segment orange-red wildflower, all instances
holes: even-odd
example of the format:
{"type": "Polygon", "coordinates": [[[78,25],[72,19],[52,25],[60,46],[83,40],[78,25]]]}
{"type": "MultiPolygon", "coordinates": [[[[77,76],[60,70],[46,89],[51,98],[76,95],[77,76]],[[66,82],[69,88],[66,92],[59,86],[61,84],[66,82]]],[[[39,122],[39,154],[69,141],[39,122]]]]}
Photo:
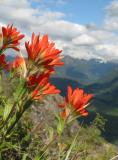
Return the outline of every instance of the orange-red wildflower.
{"type": "Polygon", "coordinates": [[[16,57],[13,62],[12,65],[13,68],[18,68],[23,65],[25,64],[25,59],[21,56],[16,56],[16,57]]]}
{"type": "Polygon", "coordinates": [[[6,65],[7,64],[5,58],[6,58],[4,54],[0,55],[0,67],[3,67],[3,69],[6,65]]]}
{"type": "Polygon", "coordinates": [[[16,56],[14,60],[13,61],[8,63],[7,66],[7,70],[10,71],[10,70],[19,68],[21,66],[25,63],[25,59],[21,56],[16,56]]]}
{"type": "Polygon", "coordinates": [[[18,56],[16,56],[14,60],[13,61],[13,62],[6,63],[8,64],[5,66],[5,68],[8,72],[9,71],[15,70],[15,73],[24,77],[26,77],[27,70],[26,65],[25,59],[22,57],[22,55],[18,56]]]}
{"type": "Polygon", "coordinates": [[[48,35],[44,35],[41,39],[39,36],[40,35],[35,35],[33,32],[31,42],[29,42],[29,41],[25,43],[26,48],[28,55],[28,59],[32,60],[38,67],[42,67],[46,70],[54,71],[52,70],[54,70],[54,66],[61,66],[65,63],[61,61],[61,58],[60,53],[63,51],[56,49],[55,49],[54,45],[56,44],[49,42],[48,37],[48,35]]]}
{"type": "Polygon", "coordinates": [[[32,94],[31,95],[34,100],[38,100],[40,99],[45,95],[52,94],[56,94],[60,93],[60,90],[59,90],[53,85],[49,83],[49,74],[40,74],[42,75],[37,75],[39,76],[35,75],[29,76],[28,80],[28,84],[27,82],[29,88],[34,90],[32,92],[32,94]]]}
{"type": "Polygon", "coordinates": [[[17,28],[13,27],[13,25],[7,25],[7,27],[2,27],[2,31],[3,41],[3,45],[1,49],[2,50],[9,48],[11,48],[17,51],[19,51],[19,48],[17,46],[20,44],[19,41],[20,40],[24,37],[24,34],[21,34],[18,30],[17,32],[17,28]]]}
{"type": "Polygon", "coordinates": [[[68,89],[67,96],[63,104],[61,104],[58,106],[64,109],[61,113],[61,115],[64,119],[68,117],[71,112],[76,112],[76,113],[81,115],[83,116],[87,116],[88,114],[88,113],[85,108],[86,108],[90,100],[92,99],[93,95],[94,94],[86,94],[83,89],[75,88],[77,89],[72,90],[72,87],[70,86],[68,86],[68,89]]]}

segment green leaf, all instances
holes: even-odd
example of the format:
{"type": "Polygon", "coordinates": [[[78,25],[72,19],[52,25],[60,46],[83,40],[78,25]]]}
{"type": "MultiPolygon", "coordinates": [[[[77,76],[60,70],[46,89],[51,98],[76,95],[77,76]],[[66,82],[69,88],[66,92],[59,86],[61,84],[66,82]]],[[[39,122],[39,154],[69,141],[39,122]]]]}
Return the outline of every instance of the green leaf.
{"type": "Polygon", "coordinates": [[[21,80],[20,81],[18,87],[17,86],[16,90],[14,94],[14,97],[16,102],[19,101],[23,94],[26,90],[25,85],[25,80],[23,79],[21,80]]]}
{"type": "Polygon", "coordinates": [[[51,141],[52,141],[54,134],[54,129],[52,127],[48,127],[49,139],[51,141]]]}
{"type": "Polygon", "coordinates": [[[71,145],[70,146],[70,147],[67,152],[67,154],[64,160],[69,160],[69,157],[72,151],[72,150],[74,147],[76,143],[76,140],[78,136],[79,132],[78,132],[75,137],[71,145]]]}
{"type": "Polygon", "coordinates": [[[63,117],[61,117],[57,114],[55,114],[55,116],[57,120],[58,124],[57,125],[57,132],[60,136],[62,134],[64,129],[65,123],[65,121],[61,118],[63,117]]]}
{"type": "Polygon", "coordinates": [[[22,160],[26,160],[28,155],[26,152],[25,154],[23,154],[22,160]]]}
{"type": "Polygon", "coordinates": [[[6,102],[8,103],[4,103],[4,107],[3,116],[3,121],[5,121],[9,115],[11,111],[13,106],[11,105],[13,104],[6,102]]]}
{"type": "Polygon", "coordinates": [[[41,159],[39,154],[37,154],[34,159],[35,160],[43,160],[42,157],[41,159]]]}

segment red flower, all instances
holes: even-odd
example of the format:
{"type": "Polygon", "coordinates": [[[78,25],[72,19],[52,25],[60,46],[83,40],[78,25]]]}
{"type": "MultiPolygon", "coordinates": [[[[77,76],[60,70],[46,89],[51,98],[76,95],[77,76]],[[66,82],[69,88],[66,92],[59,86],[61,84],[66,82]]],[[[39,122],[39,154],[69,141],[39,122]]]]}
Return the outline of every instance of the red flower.
{"type": "Polygon", "coordinates": [[[5,59],[5,55],[3,54],[1,55],[0,56],[0,67],[3,67],[3,69],[6,65],[7,64],[5,59]]]}
{"type": "Polygon", "coordinates": [[[63,108],[64,109],[61,113],[61,114],[63,118],[67,118],[69,115],[71,111],[81,115],[83,116],[87,116],[88,114],[88,113],[85,108],[87,107],[89,101],[92,99],[93,95],[94,94],[88,94],[84,93],[84,90],[82,89],[77,88],[74,90],[72,90],[71,86],[68,86],[68,91],[67,96],[64,103],[59,105],[59,107],[63,108]]]}
{"type": "Polygon", "coordinates": [[[16,69],[23,65],[25,62],[24,58],[20,56],[16,56],[14,60],[13,61],[8,63],[7,66],[7,70],[9,71],[13,69],[16,69]]]}
{"type": "Polygon", "coordinates": [[[15,73],[24,77],[26,76],[27,71],[25,59],[22,57],[22,55],[18,56],[16,56],[13,62],[11,62],[7,63],[6,67],[5,67],[7,71],[15,70],[15,73]]]}
{"type": "Polygon", "coordinates": [[[28,83],[27,83],[29,88],[34,90],[32,91],[31,95],[34,100],[38,100],[40,99],[45,95],[52,94],[56,94],[60,93],[60,89],[59,91],[54,85],[52,85],[48,82],[49,80],[49,74],[43,74],[39,75],[33,75],[28,78],[28,83]]]}
{"type": "Polygon", "coordinates": [[[54,45],[56,44],[49,42],[47,34],[46,36],[45,34],[42,38],[42,39],[38,36],[40,35],[35,35],[33,32],[32,36],[31,43],[30,42],[26,42],[25,44],[28,55],[28,59],[32,60],[37,66],[38,67],[42,67],[46,70],[54,71],[52,70],[54,70],[54,66],[61,66],[65,63],[60,60],[61,59],[60,54],[63,51],[56,49],[55,49],[54,45]]]}
{"type": "Polygon", "coordinates": [[[21,56],[16,56],[15,60],[13,61],[12,66],[14,68],[18,68],[23,65],[25,64],[25,59],[21,56]]]}
{"type": "Polygon", "coordinates": [[[43,74],[39,75],[38,76],[36,75],[32,75],[28,77],[28,84],[27,82],[28,86],[28,87],[33,88],[31,87],[35,87],[39,84],[40,85],[44,85],[48,82],[49,76],[48,74],[43,74]]]}
{"type": "Polygon", "coordinates": [[[17,51],[19,51],[19,48],[17,46],[20,44],[19,41],[20,40],[24,37],[24,35],[17,31],[18,30],[14,27],[12,26],[14,25],[9,25],[6,27],[2,27],[3,40],[3,44],[2,49],[3,50],[7,48],[11,48],[17,51]]]}

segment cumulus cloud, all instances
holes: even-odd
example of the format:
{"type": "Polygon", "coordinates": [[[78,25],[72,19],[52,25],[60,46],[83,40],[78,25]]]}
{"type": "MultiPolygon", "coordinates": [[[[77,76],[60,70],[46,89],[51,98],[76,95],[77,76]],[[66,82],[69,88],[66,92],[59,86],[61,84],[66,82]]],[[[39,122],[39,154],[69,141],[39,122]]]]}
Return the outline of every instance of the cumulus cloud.
{"type": "Polygon", "coordinates": [[[97,39],[92,36],[85,34],[83,34],[77,37],[72,40],[73,44],[80,45],[84,45],[82,46],[89,45],[93,45],[97,43],[97,39]]]}
{"type": "Polygon", "coordinates": [[[117,45],[109,44],[110,45],[106,44],[100,44],[96,46],[96,50],[99,54],[99,56],[100,56],[105,59],[103,60],[106,61],[110,61],[112,58],[113,61],[118,60],[118,42],[117,45]]]}
{"type": "MultiPolygon", "coordinates": [[[[48,1],[42,0],[22,0],[18,1],[10,0],[3,0],[5,1],[0,1],[0,15],[1,25],[5,24],[12,23],[17,27],[24,33],[26,33],[26,37],[25,40],[31,39],[30,38],[30,36],[33,31],[37,33],[42,33],[40,34],[48,33],[50,39],[55,41],[58,48],[63,49],[63,54],[72,56],[78,58],[87,59],[96,58],[104,60],[104,61],[118,59],[118,52],[117,54],[118,46],[118,36],[111,30],[114,28],[118,28],[118,1],[114,1],[109,5],[106,8],[107,15],[104,22],[104,26],[98,27],[96,25],[92,24],[84,25],[76,23],[71,22],[66,20],[66,14],[58,11],[51,11],[50,7],[49,9],[48,7],[48,3],[56,5],[57,4],[61,4],[62,5],[67,4],[67,0],[51,0],[47,3],[46,2],[48,1]],[[44,6],[42,8],[42,6],[44,2],[44,6]]],[[[24,52],[24,49],[22,45],[21,47],[24,52]]]]}
{"type": "Polygon", "coordinates": [[[118,31],[118,1],[114,0],[116,1],[112,1],[106,8],[105,7],[106,13],[105,23],[104,24],[106,29],[114,31],[118,31]]]}
{"type": "Polygon", "coordinates": [[[34,31],[39,32],[47,32],[51,35],[57,37],[57,36],[62,37],[60,36],[64,37],[69,36],[67,37],[72,37],[81,33],[82,31],[83,33],[86,29],[86,27],[82,25],[69,22],[62,19],[65,16],[64,13],[60,12],[54,12],[46,10],[41,10],[37,8],[33,8],[28,0],[15,1],[15,4],[13,0],[5,0],[1,2],[0,9],[0,20],[6,23],[15,23],[15,25],[19,26],[22,30],[26,30],[30,32],[34,31]],[[71,32],[69,33],[67,32],[71,30],[71,32]],[[5,11],[7,10],[8,12],[5,11]]]}
{"type": "Polygon", "coordinates": [[[106,8],[107,14],[108,16],[113,17],[117,17],[118,13],[118,1],[112,1],[106,8]]]}

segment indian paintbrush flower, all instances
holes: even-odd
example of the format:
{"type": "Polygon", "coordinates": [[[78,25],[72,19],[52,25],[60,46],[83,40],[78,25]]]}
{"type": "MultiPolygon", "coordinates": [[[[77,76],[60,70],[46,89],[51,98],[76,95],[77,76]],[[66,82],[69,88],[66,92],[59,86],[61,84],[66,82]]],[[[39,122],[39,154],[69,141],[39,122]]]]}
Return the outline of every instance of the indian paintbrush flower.
{"type": "Polygon", "coordinates": [[[68,86],[67,97],[66,97],[64,102],[63,104],[59,104],[59,107],[63,109],[63,111],[61,113],[62,118],[66,119],[69,115],[74,113],[79,114],[83,116],[87,116],[88,114],[87,110],[86,109],[87,105],[88,105],[90,100],[92,99],[93,95],[94,94],[89,94],[85,93],[83,89],[77,88],[73,90],[72,91],[72,87],[70,86],[68,86]]]}
{"type": "Polygon", "coordinates": [[[19,40],[21,40],[24,36],[24,34],[22,34],[18,31],[17,30],[14,26],[13,28],[13,25],[7,25],[7,27],[4,27],[3,25],[2,30],[2,39],[3,39],[1,43],[2,43],[2,48],[0,45],[1,48],[0,49],[3,51],[8,48],[11,48],[17,51],[21,50],[18,48],[19,43],[20,45],[19,40]]]}
{"type": "Polygon", "coordinates": [[[15,74],[19,75],[25,78],[27,73],[26,63],[25,59],[20,52],[20,55],[15,57],[15,59],[11,62],[7,63],[6,68],[7,71],[15,71],[15,74]]]}
{"type": "Polygon", "coordinates": [[[49,42],[48,37],[48,35],[44,35],[41,39],[39,35],[35,35],[33,32],[31,42],[29,42],[29,41],[25,43],[26,48],[28,55],[28,60],[29,60],[34,63],[36,67],[37,65],[37,69],[40,70],[41,68],[41,72],[45,72],[45,73],[49,71],[52,72],[54,72],[54,67],[57,66],[61,66],[65,63],[61,61],[61,57],[60,54],[62,51],[57,49],[56,50],[54,46],[55,44],[51,42],[49,42]]]}
{"type": "Polygon", "coordinates": [[[27,81],[28,88],[32,90],[31,95],[32,99],[37,100],[39,100],[43,98],[43,96],[51,94],[56,94],[60,93],[60,90],[59,90],[53,85],[49,83],[49,74],[41,74],[39,75],[33,75],[28,78],[28,83],[27,81]]]}

